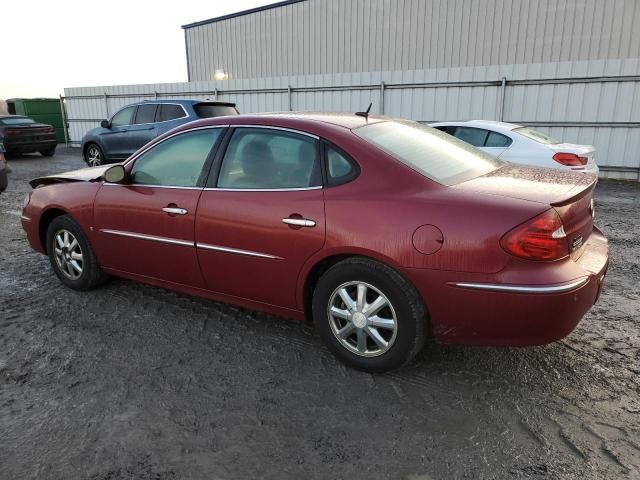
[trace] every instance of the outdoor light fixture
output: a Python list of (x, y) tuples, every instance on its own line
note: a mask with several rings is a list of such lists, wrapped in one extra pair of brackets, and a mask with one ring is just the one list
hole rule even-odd
[(227, 80), (228, 78), (229, 77), (227, 72), (223, 69), (215, 69), (214, 75), (213, 76), (214, 80)]

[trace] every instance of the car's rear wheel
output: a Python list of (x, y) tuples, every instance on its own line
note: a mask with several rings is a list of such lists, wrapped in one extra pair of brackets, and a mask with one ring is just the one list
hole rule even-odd
[(100, 147), (96, 144), (89, 144), (85, 149), (85, 161), (90, 167), (99, 166), (104, 164), (104, 155)]
[(59, 279), (67, 286), (76, 290), (89, 290), (102, 284), (107, 277), (101, 269), (84, 233), (79, 225), (68, 215), (57, 216), (47, 228), (47, 249), (51, 265)]
[(42, 150), (39, 152), (42, 156), (47, 157), (52, 157), (55, 153), (56, 147), (51, 147), (51, 148), (43, 150)]
[(421, 349), (426, 338), (427, 321), (425, 308), (415, 288), (396, 271), (380, 263), (365, 258), (355, 257), (338, 263), (324, 273), (316, 285), (313, 296), (313, 320), (318, 333), (331, 350), (342, 360), (353, 367), (372, 372), (378, 372), (396, 369), (409, 362)]

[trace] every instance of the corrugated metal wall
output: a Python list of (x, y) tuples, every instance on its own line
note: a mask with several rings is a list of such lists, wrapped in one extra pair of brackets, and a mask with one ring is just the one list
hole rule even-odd
[[(548, 63), (542, 64), (450, 68), (374, 73), (354, 73), (221, 81), (77, 88), (65, 89), (65, 103), (69, 120), (71, 141), (77, 144), (85, 132), (126, 104), (153, 98), (188, 98), (215, 99), (217, 90), (219, 100), (235, 101), (242, 113), (295, 110), (336, 111), (359, 111), (373, 101), (373, 112), (423, 121), (485, 119), (500, 119), (501, 97), (500, 79), (506, 77), (508, 82), (505, 90), (503, 120), (531, 125), (564, 141), (596, 145), (598, 163), (604, 167), (620, 167), (626, 171), (604, 172), (604, 176), (635, 179), (639, 177), (640, 159), (640, 59)], [(381, 93), (383, 85), (384, 81), (383, 103)]]
[(584, 60), (640, 57), (640, 1), (636, 0), (308, 0), (185, 29), (191, 82), (211, 80), (215, 69), (225, 69), (231, 79), (357, 72), (371, 72), (490, 65), (528, 64)]

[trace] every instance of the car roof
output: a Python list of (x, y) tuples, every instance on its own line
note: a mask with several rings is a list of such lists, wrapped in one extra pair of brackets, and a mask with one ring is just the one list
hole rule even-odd
[(270, 113), (244, 114), (206, 118), (182, 125), (178, 130), (187, 130), (195, 128), (220, 125), (243, 126), (270, 126), (294, 129), (311, 133), (321, 136), (330, 131), (342, 131), (351, 130), (363, 126), (388, 121), (395, 121), (399, 119), (375, 115), (371, 115), (367, 118), (353, 114), (343, 113), (297, 112), (274, 112)]
[(5, 118), (31, 118), (24, 115), (6, 114), (0, 114), (0, 119)]
[(471, 121), (434, 122), (429, 125), (434, 126), (467, 126), (482, 127), (490, 129), (506, 131), (510, 131), (523, 126), (511, 123), (489, 120), (469, 120)]
[(189, 105), (204, 103), (217, 105), (228, 106), (236, 106), (236, 104), (232, 102), (226, 102), (214, 100), (180, 99), (174, 99), (164, 98), (162, 99), (146, 100), (139, 102), (134, 103), (130, 105), (151, 104), (164, 104), (168, 103), (172, 104)]
[(255, 117), (266, 118), (270, 118), (275, 120), (280, 119), (298, 119), (304, 121), (310, 121), (328, 123), (350, 129), (354, 129), (369, 124), (393, 120), (392, 118), (376, 115), (370, 115), (366, 117), (350, 113), (312, 112), (275, 112), (273, 113), (256, 114)]

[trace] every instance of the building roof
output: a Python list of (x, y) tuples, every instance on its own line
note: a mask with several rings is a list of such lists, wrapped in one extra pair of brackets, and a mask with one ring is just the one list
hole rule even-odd
[(281, 7), (292, 4), (301, 2), (307, 0), (286, 0), (266, 5), (222, 16), (195, 22), (188, 24), (182, 25), (183, 29), (193, 28), (198, 26), (217, 22), (242, 16), (267, 10)]

